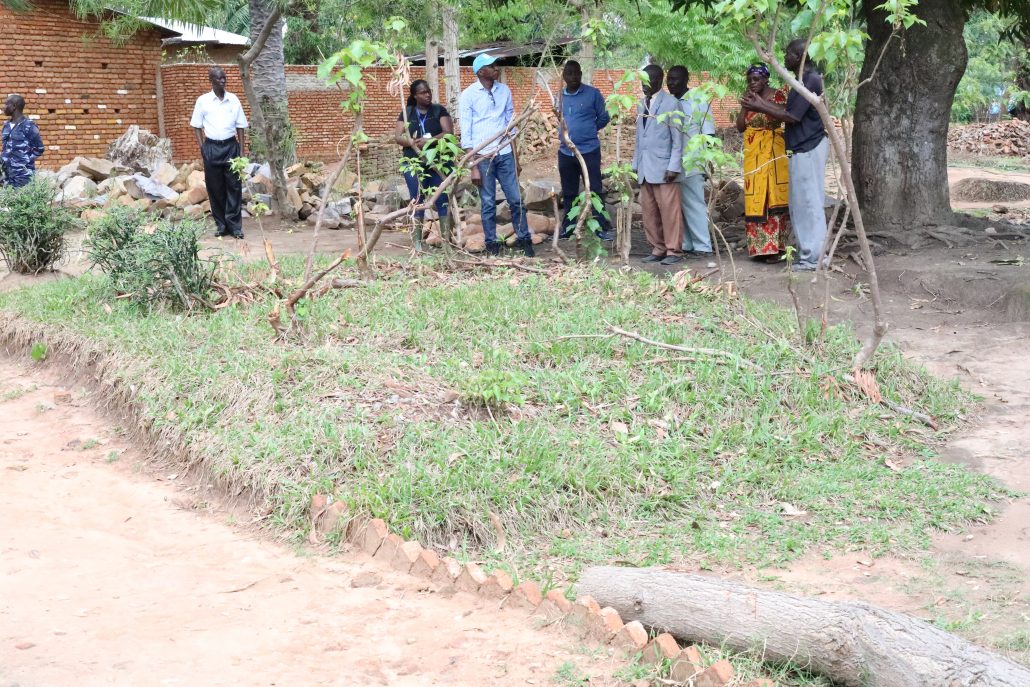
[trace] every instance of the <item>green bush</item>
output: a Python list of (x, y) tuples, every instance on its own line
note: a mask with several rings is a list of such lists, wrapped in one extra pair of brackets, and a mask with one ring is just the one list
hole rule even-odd
[(140, 212), (116, 210), (91, 224), (85, 245), (90, 261), (109, 277), (116, 291), (134, 303), (149, 309), (162, 304), (174, 309), (192, 310), (197, 307), (209, 307), (217, 263), (200, 256), (200, 237), (206, 229), (202, 222), (187, 220), (177, 223), (166, 220), (151, 221), (151, 217)]
[(126, 249), (149, 222), (153, 222), (153, 217), (133, 207), (117, 206), (89, 224), (83, 243), (83, 248), (90, 263), (112, 277), (123, 274), (130, 254)]
[(0, 187), (0, 254), (10, 271), (25, 274), (34, 274), (53, 269), (54, 265), (64, 257), (66, 249), (65, 235), (77, 222), (75, 215), (61, 204), (55, 203), (57, 189), (49, 180), (37, 178), (22, 188)]

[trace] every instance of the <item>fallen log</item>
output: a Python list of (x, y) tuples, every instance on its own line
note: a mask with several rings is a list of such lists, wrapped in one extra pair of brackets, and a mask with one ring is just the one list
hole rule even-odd
[(1030, 685), (1030, 668), (993, 653), (913, 617), (862, 603), (831, 602), (760, 589), (711, 577), (672, 572), (653, 568), (592, 567), (586, 570), (578, 583), (578, 592), (593, 597), (602, 607), (610, 606), (619, 612), (624, 622), (635, 620), (657, 631), (669, 632), (682, 641), (707, 643), (742, 651), (757, 650), (769, 662), (789, 662), (822, 674), (847, 687), (1025, 687)]

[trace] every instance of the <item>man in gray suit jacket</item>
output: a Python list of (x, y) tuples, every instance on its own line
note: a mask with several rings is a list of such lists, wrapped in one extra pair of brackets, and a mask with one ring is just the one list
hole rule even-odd
[(648, 78), (642, 85), (644, 97), (639, 105), (636, 127), (636, 146), (633, 169), (638, 175), (645, 233), (652, 252), (643, 262), (659, 262), (664, 265), (676, 264), (682, 260), (683, 224), (679, 178), (682, 170), (683, 135), (677, 124), (678, 115), (672, 114), (681, 112), (679, 100), (662, 90), (664, 71), (657, 65), (648, 65), (644, 70)]

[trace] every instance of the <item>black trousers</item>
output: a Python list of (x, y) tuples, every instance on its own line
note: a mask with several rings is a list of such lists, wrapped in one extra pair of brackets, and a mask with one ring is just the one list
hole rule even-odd
[(210, 203), (212, 216), (216, 225), (216, 235), (230, 234), (242, 236), (242, 182), (232, 171), (230, 165), (231, 160), (239, 156), (240, 152), (238, 140), (234, 138), (218, 141), (205, 138), (202, 149), (206, 188)]
[[(570, 209), (574, 206), (576, 197), (580, 194), (582, 170), (576, 157), (558, 152), (558, 164), (563, 202), (563, 230), (575, 226), (578, 216), (570, 220), (567, 216)], [(601, 151), (596, 151), (582, 154), (589, 174), (589, 187), (591, 192), (603, 197), (601, 167)], [(610, 231), (610, 221), (595, 209), (594, 216), (600, 224), (603, 231)]]

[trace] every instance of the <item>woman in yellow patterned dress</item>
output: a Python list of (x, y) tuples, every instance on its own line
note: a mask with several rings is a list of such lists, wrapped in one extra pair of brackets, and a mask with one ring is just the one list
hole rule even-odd
[[(749, 256), (770, 263), (776, 262), (785, 250), (790, 233), (788, 207), (788, 162), (784, 143), (783, 123), (758, 112), (742, 108), (737, 117), (736, 126), (743, 133), (745, 214), (745, 229)], [(758, 63), (749, 68), (747, 74), (748, 89), (768, 101), (786, 106), (788, 89), (775, 90), (769, 86), (769, 71), (765, 64)]]

